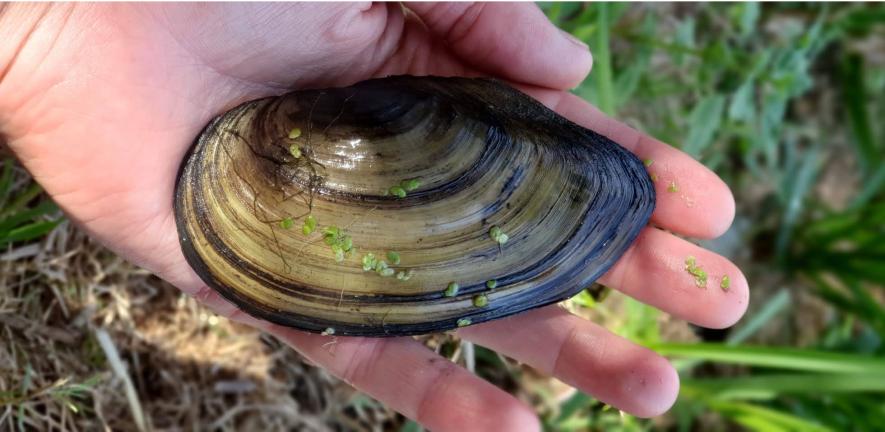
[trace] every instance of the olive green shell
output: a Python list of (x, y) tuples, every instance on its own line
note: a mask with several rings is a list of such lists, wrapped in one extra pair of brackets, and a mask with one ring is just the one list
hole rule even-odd
[[(642, 163), (623, 148), (593, 131), (575, 125), (508, 85), (486, 79), (397, 76), (361, 82), (350, 87), (299, 91), (248, 102), (214, 119), (200, 134), (180, 170), (173, 206), (184, 255), (206, 284), (250, 314), (281, 325), (338, 335), (389, 336), (435, 332), (495, 319), (566, 299), (587, 287), (614, 264), (646, 224), (655, 205), (654, 188)], [(391, 271), (362, 268), (366, 253), (386, 261)], [(312, 233), (302, 231), (309, 214), (317, 223)], [(388, 251), (398, 253), (399, 263), (387, 258)], [(457, 293), (446, 287), (458, 283)]]

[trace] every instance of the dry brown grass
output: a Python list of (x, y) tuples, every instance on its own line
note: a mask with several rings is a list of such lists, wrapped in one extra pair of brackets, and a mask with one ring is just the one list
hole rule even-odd
[[(401, 423), (394, 413), (369, 401), (319, 369), (306, 364), (297, 353), (267, 335), (221, 318), (154, 276), (130, 264), (94, 242), (71, 224), (64, 223), (39, 242), (19, 245), (0, 251), (0, 424), (1, 431), (36, 430), (139, 430), (136, 418), (143, 416), (146, 430), (371, 430), (382, 424)], [(96, 333), (106, 331), (125, 368), (125, 373), (135, 389), (136, 401), (126, 400), (125, 379), (113, 372), (108, 355), (97, 342)], [(19, 168), (14, 189), (21, 190), (30, 180)]]
[(127, 263), (88, 239), (83, 233), (65, 223), (41, 243), (9, 249), (0, 258), (0, 325), (4, 342), (0, 348), (0, 430), (138, 430), (120, 378), (114, 375), (95, 335), (100, 328), (108, 332), (128, 371), (150, 430), (291, 430), (357, 429), (350, 424), (360, 419), (347, 409), (354, 392), (319, 369), (307, 365), (291, 349), (253, 329), (221, 319), (161, 280)]

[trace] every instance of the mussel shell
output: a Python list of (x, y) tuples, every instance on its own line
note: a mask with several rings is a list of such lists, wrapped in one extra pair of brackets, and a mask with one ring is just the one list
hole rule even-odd
[[(175, 215), (184, 256), (206, 284), (250, 314), (281, 325), (340, 335), (387, 336), (427, 333), (499, 318), (566, 299), (588, 286), (615, 263), (647, 223), (655, 204), (654, 188), (642, 162), (606, 137), (574, 124), (504, 83), (487, 79), (397, 76), (361, 82), (349, 87), (299, 91), (248, 102), (214, 119), (200, 134), (180, 169), (175, 196)], [(383, 260), (387, 251), (396, 251), (402, 258), (395, 271), (412, 271), (412, 278), (403, 280), (362, 269), (361, 258), (368, 252)], [(353, 251), (340, 263), (324, 239), (322, 229), (333, 226), (352, 239)], [(301, 229), (308, 213), (317, 220), (316, 230), (306, 236)], [(497, 227), (510, 238), (502, 245), (489, 236), (491, 228)], [(406, 195), (390, 191), (405, 180), (416, 180)], [(447, 296), (446, 290), (451, 281), (460, 285), (457, 295)], [(482, 294), (489, 302), (482, 307), (473, 300)], [(485, 283), (491, 279), (498, 283), (492, 290)]]

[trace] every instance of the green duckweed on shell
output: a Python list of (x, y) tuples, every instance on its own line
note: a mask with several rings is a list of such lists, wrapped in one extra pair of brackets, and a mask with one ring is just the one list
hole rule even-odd
[(460, 289), (460, 285), (458, 283), (454, 282), (450, 282), (447, 286), (444, 292), (444, 296), (447, 297), (453, 297), (457, 295)]
[(290, 229), (294, 224), (294, 220), (290, 217), (286, 217), (280, 221), (280, 227), (283, 229)]
[(487, 296), (484, 294), (480, 294), (473, 297), (472, 302), (475, 307), (483, 307), (487, 306), (489, 301)]
[(400, 271), (396, 274), (397, 279), (403, 281), (408, 281), (413, 275), (413, 270), (409, 269), (410, 270)]
[(491, 79), (396, 76), (365, 81), (346, 87), (304, 90), (248, 101), (214, 118), (196, 138), (180, 167), (173, 199), (175, 220), (184, 257), (205, 283), (248, 314), (276, 324), (320, 334), (331, 328), (336, 336), (400, 336), (438, 332), (456, 328), (461, 318), (477, 324), (560, 302), (580, 292), (605, 273), (632, 244), (649, 219), (655, 205), (654, 175), (637, 157), (604, 136), (569, 121), (508, 84)]
[(407, 194), (406, 190), (400, 186), (394, 186), (390, 188), (389, 189), (389, 193), (399, 198), (405, 198)]
[(373, 271), (377, 263), (376, 257), (372, 253), (368, 253), (363, 256), (361, 261), (362, 263), (362, 268), (364, 272)]
[(293, 158), (297, 159), (301, 158), (302, 154), (302, 152), (300, 147), (294, 144), (293, 144), (289, 147), (289, 151)]
[(305, 219), (302, 226), (302, 232), (304, 235), (308, 235), (312, 234), (315, 230), (317, 225), (317, 221), (315, 217), (309, 214)]
[(489, 235), (492, 240), (501, 245), (505, 244), (509, 240), (509, 236), (505, 233), (503, 231), (500, 227), (496, 226), (492, 226), (489, 230)]
[(421, 184), (420, 180), (416, 178), (412, 178), (414, 179), (403, 180), (400, 185), (406, 192), (410, 192), (416, 190)]

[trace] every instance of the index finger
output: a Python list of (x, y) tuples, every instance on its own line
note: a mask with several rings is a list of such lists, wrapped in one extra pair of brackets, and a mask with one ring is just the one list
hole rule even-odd
[(442, 2), (435, 3), (410, 2), (405, 5), (417, 14), (433, 35), (444, 41), (460, 60), (490, 75), (503, 77), (513, 81), (527, 83), (550, 88), (564, 89), (576, 87), (586, 76), (592, 65), (592, 56), (587, 46), (572, 36), (553, 25), (535, 4), (529, 3)]
[(563, 116), (580, 125), (593, 130), (624, 147), (645, 161), (654, 182), (657, 199), (656, 206), (651, 218), (653, 224), (683, 235), (699, 238), (713, 238), (725, 233), (734, 219), (735, 203), (729, 188), (716, 174), (684, 152), (640, 132), (604, 114), (597, 108), (575, 95), (560, 91), (522, 86), (523, 90)]

